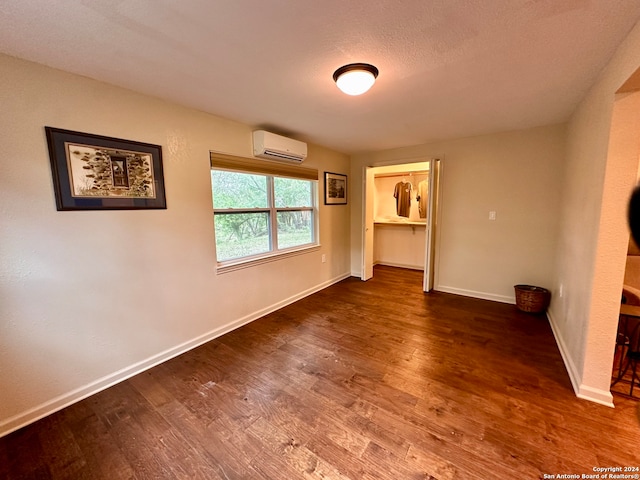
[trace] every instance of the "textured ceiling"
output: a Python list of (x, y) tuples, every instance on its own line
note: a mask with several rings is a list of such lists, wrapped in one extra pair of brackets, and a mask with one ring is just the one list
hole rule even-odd
[[(437, 140), (564, 122), (640, 16), (640, 0), (121, 0), (0, 0), (0, 52), (16, 56), (155, 96), (230, 119), (350, 153), (419, 144)], [(334, 85), (331, 73), (340, 66), (352, 62), (370, 62), (381, 70), (375, 87), (360, 97), (345, 96)]]

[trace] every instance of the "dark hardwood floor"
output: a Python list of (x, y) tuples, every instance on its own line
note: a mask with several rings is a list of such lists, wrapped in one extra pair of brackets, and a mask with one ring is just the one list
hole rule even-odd
[(640, 467), (640, 403), (619, 397), (615, 409), (576, 399), (546, 318), (518, 312), (514, 306), (440, 293), (421, 293), (421, 272), (377, 266), (373, 280), (348, 279), (0, 439), (0, 478), (21, 479), (294, 479), (531, 479), (560, 474), (594, 474), (594, 467)]

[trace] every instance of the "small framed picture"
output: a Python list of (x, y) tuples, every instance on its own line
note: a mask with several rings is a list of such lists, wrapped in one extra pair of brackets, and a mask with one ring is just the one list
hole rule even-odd
[(347, 204), (347, 175), (329, 172), (325, 172), (325, 177), (324, 181), (325, 187), (325, 198), (324, 203), (327, 205), (342, 205)]
[(53, 178), (57, 210), (154, 209), (166, 209), (161, 146), (49, 127), (45, 127)]

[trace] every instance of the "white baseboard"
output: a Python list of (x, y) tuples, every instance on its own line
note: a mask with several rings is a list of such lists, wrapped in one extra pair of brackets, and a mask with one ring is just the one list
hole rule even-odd
[(568, 352), (566, 345), (557, 327), (557, 324), (550, 310), (547, 310), (547, 315), (555, 340), (560, 352), (572, 385), (574, 392), (578, 393), (581, 380), (580, 375), (571, 357)]
[(606, 390), (596, 389), (585, 385), (581, 385), (578, 392), (576, 393), (577, 397), (586, 400), (600, 404), (608, 407), (615, 408), (613, 401), (613, 396), (610, 391)]
[(392, 267), (402, 268), (416, 270), (424, 271), (424, 266), (419, 266), (406, 264), (402, 264), (383, 261), (378, 261), (374, 262), (374, 266), (376, 265), (380, 265)]
[(108, 375), (77, 389), (54, 398), (35, 407), (8, 418), (0, 422), (0, 438), (27, 425), (112, 386), (186, 352), (255, 320), (350, 277), (350, 273), (346, 273), (253, 313), (210, 331), (189, 341), (185, 342), (123, 369)]
[(614, 407), (613, 401), (613, 397), (610, 391), (606, 391), (587, 386), (582, 383), (582, 379), (568, 350), (563, 338), (560, 334), (557, 324), (550, 310), (547, 310), (547, 316), (555, 339), (559, 349), (573, 388), (577, 397), (610, 407)]
[(484, 292), (475, 291), (440, 285), (435, 285), (434, 290), (441, 292), (448, 293), (470, 297), (481, 299), (494, 301), (511, 304), (515, 304), (515, 296), (508, 296), (500, 295)]

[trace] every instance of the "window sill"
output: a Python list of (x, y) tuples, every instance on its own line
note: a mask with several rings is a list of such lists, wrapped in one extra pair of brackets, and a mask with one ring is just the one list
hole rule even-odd
[(222, 274), (239, 270), (279, 260), (319, 250), (321, 245), (315, 244), (280, 252), (273, 253), (256, 258), (236, 260), (232, 260), (224, 262), (218, 262), (216, 268), (216, 274)]

